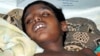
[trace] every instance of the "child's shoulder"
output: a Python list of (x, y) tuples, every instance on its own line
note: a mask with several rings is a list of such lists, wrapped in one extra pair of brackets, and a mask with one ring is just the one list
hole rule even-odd
[(97, 55), (93, 52), (94, 51), (88, 48), (83, 48), (80, 52), (85, 54), (89, 56), (95, 56)]

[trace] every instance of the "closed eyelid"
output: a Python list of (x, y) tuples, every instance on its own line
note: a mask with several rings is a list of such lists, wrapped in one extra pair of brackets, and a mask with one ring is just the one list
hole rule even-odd
[(44, 14), (51, 15), (49, 14), (54, 14), (52, 11), (48, 10), (44, 10), (41, 12), (43, 16), (43, 14)]
[(33, 23), (35, 21), (31, 19), (27, 19), (29, 20), (26, 20), (25, 24)]
[(43, 12), (42, 15), (43, 16), (49, 16), (51, 14), (47, 12)]
[(25, 20), (25, 23), (28, 23), (33, 20), (31, 16), (32, 15), (28, 15)]

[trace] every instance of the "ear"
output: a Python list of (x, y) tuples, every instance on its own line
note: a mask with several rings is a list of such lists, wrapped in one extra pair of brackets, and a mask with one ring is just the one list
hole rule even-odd
[(67, 31), (67, 25), (66, 21), (62, 21), (61, 24), (62, 31)]

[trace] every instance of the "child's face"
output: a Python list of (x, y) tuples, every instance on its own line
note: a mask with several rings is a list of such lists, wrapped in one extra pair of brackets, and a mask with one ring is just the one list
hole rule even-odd
[(26, 31), (30, 38), (38, 43), (43, 44), (45, 44), (55, 41), (60, 37), (61, 37), (61, 33), (62, 33), (61, 29), (61, 25), (62, 24), (58, 23), (58, 21), (52, 10), (53, 9), (51, 9), (45, 5), (41, 4), (38, 4), (34, 5), (28, 8), (28, 10), (27, 10), (25, 15), (25, 19), (24, 24), (25, 22), (25, 27)]

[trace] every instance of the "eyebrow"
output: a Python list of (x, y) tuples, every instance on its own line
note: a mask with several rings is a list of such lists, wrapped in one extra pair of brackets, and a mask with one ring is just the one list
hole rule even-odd
[(44, 7), (41, 8), (44, 9), (52, 10), (48, 7), (44, 6)]

